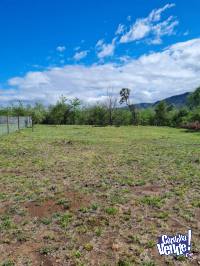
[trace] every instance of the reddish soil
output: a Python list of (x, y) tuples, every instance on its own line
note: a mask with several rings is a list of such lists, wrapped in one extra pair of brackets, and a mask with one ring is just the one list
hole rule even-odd
[(43, 202), (39, 206), (37, 202), (30, 202), (26, 204), (25, 203), (25, 208), (26, 206), (28, 212), (31, 217), (39, 217), (39, 218), (51, 216), (54, 212), (62, 211), (63, 207), (57, 204), (52, 200), (47, 200)]
[[(39, 217), (39, 218), (52, 216), (51, 215), (56, 212), (60, 212), (65, 210), (63, 206), (58, 204), (58, 203), (51, 199), (49, 199), (42, 202), (41, 203), (35, 202), (29, 202), (25, 204), (25, 207), (31, 217)], [(79, 210), (80, 208), (87, 207), (89, 206), (91, 202), (91, 198), (89, 196), (79, 193), (75, 191), (66, 191), (65, 193), (65, 197), (68, 202), (69, 200), (69, 210), (73, 212)]]

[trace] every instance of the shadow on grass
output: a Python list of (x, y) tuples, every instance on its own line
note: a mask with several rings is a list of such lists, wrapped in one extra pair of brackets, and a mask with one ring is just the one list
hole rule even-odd
[(188, 133), (198, 133), (196, 134), (200, 133), (200, 129), (197, 130), (193, 129), (183, 129), (183, 132)]

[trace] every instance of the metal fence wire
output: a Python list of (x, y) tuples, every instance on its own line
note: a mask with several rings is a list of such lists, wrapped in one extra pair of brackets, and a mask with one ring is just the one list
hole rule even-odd
[(0, 116), (0, 136), (14, 132), (24, 128), (32, 127), (32, 118), (29, 116)]

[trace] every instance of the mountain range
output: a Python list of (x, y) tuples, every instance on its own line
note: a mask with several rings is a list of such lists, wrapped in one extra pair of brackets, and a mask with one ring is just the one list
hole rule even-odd
[(188, 92), (178, 95), (172, 96), (164, 99), (160, 101), (157, 101), (153, 103), (140, 103), (135, 105), (136, 107), (136, 108), (140, 109), (144, 109), (152, 107), (154, 107), (159, 103), (162, 101), (165, 101), (168, 105), (172, 105), (178, 108), (185, 106), (187, 103), (187, 99), (190, 93)]

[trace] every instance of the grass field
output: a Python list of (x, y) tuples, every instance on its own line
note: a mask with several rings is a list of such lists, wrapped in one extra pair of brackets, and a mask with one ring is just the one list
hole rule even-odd
[[(103, 128), (84, 126), (36, 126), (33, 134), (29, 128), (0, 138), (0, 265), (35, 265), (59, 265), (116, 265), (120, 266), (137, 265), (151, 266), (156, 265), (198, 265), (200, 258), (200, 133), (190, 133), (180, 129), (145, 127), (107, 127)], [(162, 234), (187, 233), (187, 229), (192, 229), (192, 248), (193, 256), (189, 259), (182, 257), (177, 258), (159, 256), (156, 246), (157, 238)]]

